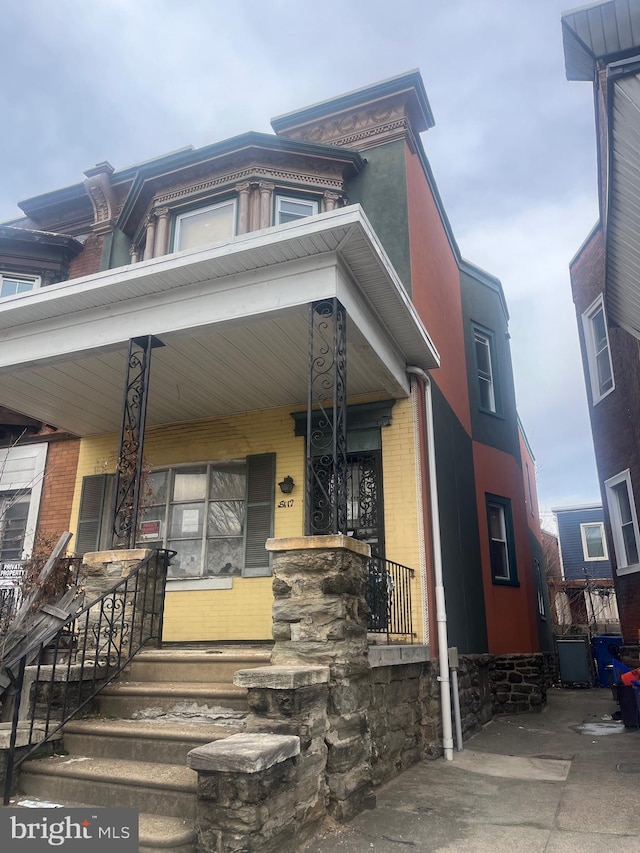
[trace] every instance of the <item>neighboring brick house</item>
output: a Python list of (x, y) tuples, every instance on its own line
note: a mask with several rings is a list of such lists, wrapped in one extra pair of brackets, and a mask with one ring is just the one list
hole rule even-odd
[[(275, 135), (248, 133), (196, 150), (189, 148), (119, 171), (104, 162), (86, 172), (82, 183), (21, 202), (26, 218), (8, 226), (15, 240), (50, 231), (69, 250), (67, 279), (51, 284), (28, 267), (21, 292), (0, 301), (0, 399), (6, 406), (81, 438), (74, 485), (59, 485), (71, 502), (71, 525), (80, 553), (112, 545), (112, 493), (130, 341), (153, 345), (146, 417), (143, 508), (137, 543), (176, 549), (165, 606), (165, 637), (172, 641), (270, 639), (272, 594), (266, 539), (327, 531), (334, 506), (324, 500), (318, 478), (325, 456), (343, 452), (348, 472), (344, 531), (369, 543), (382, 557), (412, 568), (413, 639), (436, 646), (434, 560), (441, 551), (450, 643), (469, 653), (533, 652), (550, 645), (534, 562), (541, 559), (532, 458), (519, 432), (508, 339), (508, 318), (501, 282), (461, 259), (419, 137), (434, 123), (419, 73), (412, 72), (273, 120)], [(347, 446), (329, 451), (332, 435), (314, 403), (314, 387), (338, 363), (348, 364), (347, 375), (331, 373), (337, 400), (329, 419), (345, 408)], [(309, 335), (321, 336), (326, 326), (333, 338), (309, 355)], [(336, 486), (331, 474), (322, 482), (329, 491)]]
[(640, 5), (636, 0), (612, 0), (567, 12), (562, 18), (567, 79), (588, 81), (593, 84), (596, 122), (600, 219), (570, 264), (573, 299), (575, 304), (607, 539), (608, 551), (613, 568), (622, 631), (625, 642), (637, 646), (640, 636), (640, 451), (640, 378), (638, 368), (638, 340), (640, 336), (640, 301), (637, 296), (640, 267), (636, 234), (640, 233), (640, 160), (636, 138), (640, 129), (639, 19)]

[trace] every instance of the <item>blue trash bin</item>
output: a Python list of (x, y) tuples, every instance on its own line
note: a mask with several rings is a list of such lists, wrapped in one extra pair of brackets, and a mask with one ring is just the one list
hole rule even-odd
[(601, 687), (609, 687), (610, 685), (607, 667), (612, 665), (614, 659), (616, 659), (617, 653), (622, 644), (622, 636), (613, 634), (606, 634), (592, 637), (593, 652), (597, 667), (598, 678), (598, 682)]

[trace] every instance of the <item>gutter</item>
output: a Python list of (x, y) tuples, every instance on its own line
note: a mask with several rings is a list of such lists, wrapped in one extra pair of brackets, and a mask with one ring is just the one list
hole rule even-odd
[(419, 378), (423, 384), (425, 396), (425, 421), (427, 438), (428, 469), (433, 550), (433, 564), (435, 588), (438, 643), (439, 675), (444, 755), (446, 760), (453, 761), (453, 735), (447, 622), (442, 560), (437, 479), (436, 472), (432, 393), (430, 376), (419, 367), (407, 366), (406, 372)]

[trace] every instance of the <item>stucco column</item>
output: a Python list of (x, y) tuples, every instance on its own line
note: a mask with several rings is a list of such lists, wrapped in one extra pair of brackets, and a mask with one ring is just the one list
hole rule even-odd
[(144, 255), (144, 261), (154, 257), (155, 235), (156, 227), (155, 214), (151, 212), (146, 222), (146, 237)]
[(235, 186), (238, 194), (238, 221), (237, 234), (246, 234), (250, 229), (249, 225), (250, 215), (250, 182), (245, 182)]
[(154, 257), (161, 256), (168, 252), (169, 220), (169, 208), (161, 208), (156, 211), (157, 221), (157, 226), (155, 238)]
[(259, 189), (260, 200), (259, 213), (259, 229), (270, 227), (272, 223), (272, 203), (274, 184), (267, 182), (259, 182)]
[(325, 191), (323, 195), (323, 212), (331, 211), (337, 208), (340, 197), (337, 193), (329, 191)]

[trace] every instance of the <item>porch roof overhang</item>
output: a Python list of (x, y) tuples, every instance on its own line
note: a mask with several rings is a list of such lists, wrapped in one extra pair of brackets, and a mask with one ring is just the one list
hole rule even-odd
[(366, 395), (405, 396), (408, 392), (407, 363), (428, 369), (439, 366), (439, 356), (403, 286), (359, 204), (284, 225), (244, 235), (212, 248), (182, 252), (61, 283), (0, 302), (0, 401), (2, 405), (81, 436), (119, 430), (129, 338), (153, 335), (166, 345), (153, 351), (147, 421), (148, 427), (282, 406), (300, 407), (306, 403), (308, 375), (308, 304), (336, 296), (347, 309), (348, 396)]

